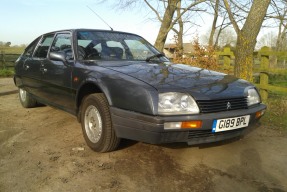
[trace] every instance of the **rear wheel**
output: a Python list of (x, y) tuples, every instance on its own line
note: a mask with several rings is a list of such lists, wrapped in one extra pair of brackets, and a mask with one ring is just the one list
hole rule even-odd
[(36, 106), (37, 104), (36, 98), (35, 100), (28, 92), (21, 88), (19, 90), (19, 99), (21, 103), (24, 108), (31, 108)]
[(114, 130), (112, 126), (111, 117), (108, 103), (106, 97), (101, 93), (95, 93), (97, 94), (92, 94), (86, 97), (83, 102), (82, 106), (81, 115), (81, 122), (83, 134), (86, 141), (89, 147), (95, 151), (100, 152), (106, 152), (115, 150), (118, 147), (120, 140), (116, 135)]

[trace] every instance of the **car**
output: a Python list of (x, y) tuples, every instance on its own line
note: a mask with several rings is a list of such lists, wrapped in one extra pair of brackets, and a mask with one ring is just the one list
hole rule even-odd
[(81, 124), (84, 138), (88, 146), (96, 152), (109, 152), (117, 149), (121, 139), (128, 139), (153, 144), (183, 142), (191, 145), (214, 142), (240, 137), (245, 134), (246, 130), (250, 130), (262, 116), (266, 109), (255, 86), (249, 82), (230, 75), (182, 64), (175, 64), (143, 38), (135, 34), (115, 31), (90, 29), (72, 29), (52, 32), (41, 35), (28, 45), (24, 52), (16, 61), (14, 81), (19, 90), (19, 99), (23, 107), (27, 108), (36, 107), (39, 103), (63, 110), (74, 115)]

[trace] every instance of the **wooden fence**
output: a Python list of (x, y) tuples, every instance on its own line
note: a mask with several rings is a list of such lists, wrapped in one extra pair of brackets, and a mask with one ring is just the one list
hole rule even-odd
[[(287, 66), (284, 66), (287, 59), (287, 52), (277, 52), (273, 51), (268, 47), (262, 47), (260, 51), (256, 52), (254, 52), (254, 63), (253, 72), (258, 74), (259, 72), (259, 83), (255, 84), (260, 90), (261, 98), (262, 96), (263, 101), (266, 101), (268, 97), (268, 92), (273, 91), (281, 93), (287, 95), (287, 87), (283, 87), (275, 86), (269, 84), (269, 77), (271, 74), (274, 75), (280, 75), (287, 76)], [(234, 58), (234, 54), (230, 49), (229, 47), (225, 47), (223, 51), (215, 53), (219, 56), (223, 57), (223, 63), (222, 67), (225, 69), (229, 69), (233, 68), (232, 63), (232, 59)], [(272, 57), (274, 57), (276, 61), (275, 62), (280, 59), (284, 59), (284, 65), (279, 68), (275, 68), (271, 67), (270, 62), (270, 61)]]
[(5, 51), (1, 51), (0, 54), (0, 69), (13, 68), (15, 66), (15, 62), (20, 55), (21, 54), (6, 54)]

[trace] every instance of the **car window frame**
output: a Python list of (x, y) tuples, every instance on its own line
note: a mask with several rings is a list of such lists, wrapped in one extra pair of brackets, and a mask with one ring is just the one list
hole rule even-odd
[[(40, 40), (39, 40), (35, 49), (34, 50), (32, 58), (33, 56), (33, 58), (44, 59), (48, 58), (49, 53), (50, 49), (55, 37), (56, 33), (48, 33), (50, 34), (45, 34), (41, 36)], [(44, 38), (48, 37), (49, 36), (53, 36), (52, 39), (51, 43), (48, 48), (47, 52), (46, 57), (41, 57), (35, 56), (36, 52), (39, 48), (41, 45)]]
[[(25, 49), (23, 53), (23, 56), (28, 57), (33, 57), (34, 52), (41, 38), (41, 36), (38, 37), (29, 44)], [(31, 52), (29, 55), (28, 52)]]
[[(129, 33), (113, 31), (105, 31), (85, 30), (81, 29), (75, 31), (75, 47), (76, 45), (75, 51), (75, 55), (77, 55), (77, 60), (83, 60), (79, 59), (78, 48), (79, 50), (78, 46), (82, 46), (79, 44), (79, 40), (89, 40), (87, 39), (80, 39), (79, 36), (82, 33), (99, 33), (99, 37), (102, 33), (116, 33), (122, 35), (130, 35), (136, 37), (137, 37), (139, 42), (141, 41), (145, 42), (143, 44), (146, 46), (147, 50), (155, 55), (162, 53), (155, 48), (146, 40), (142, 37), (138, 35)], [(125, 54), (125, 58), (120, 59), (116, 59), (117, 60), (136, 61), (144, 61), (149, 57), (140, 59), (133, 59), (135, 58), (130, 49), (130, 48), (125, 41), (125, 39), (123, 39), (115, 42), (119, 42), (122, 45), (124, 49), (123, 50)], [(86, 46), (88, 47), (90, 43), (92, 43), (96, 45), (100, 43), (102, 49), (106, 46), (108, 47), (106, 43), (107, 41), (105, 41), (100, 38), (98, 39), (89, 39), (92, 41)], [(163, 62), (169, 62), (169, 61), (166, 57), (162, 58), (160, 58), (156, 57), (156, 58), (152, 60), (155, 60)], [(114, 61), (116, 60), (114, 59), (108, 57), (99, 60), (106, 61)], [(111, 39), (109, 41), (116, 41), (112, 39)], [(84, 60), (86, 60), (86, 59), (82, 59)], [(95, 36), (90, 36), (93, 37)]]
[(53, 44), (54, 44), (56, 40), (58, 35), (67, 34), (70, 36), (71, 45), (70, 49), (71, 47), (72, 53), (72, 59), (68, 59), (68, 61), (74, 61), (75, 59), (75, 55), (74, 42), (73, 33), (69, 31), (60, 31), (62, 32), (57, 32), (55, 33), (51, 44), (48, 50), (48, 56), (51, 51), (52, 53), (51, 49), (52, 51)]

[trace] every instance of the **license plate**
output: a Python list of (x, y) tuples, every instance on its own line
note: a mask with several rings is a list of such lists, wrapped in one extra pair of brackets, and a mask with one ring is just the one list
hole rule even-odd
[(242, 128), (248, 126), (250, 118), (250, 115), (246, 115), (246, 116), (235, 117), (231, 118), (219, 119), (213, 121), (212, 132), (220, 132), (225, 131)]

